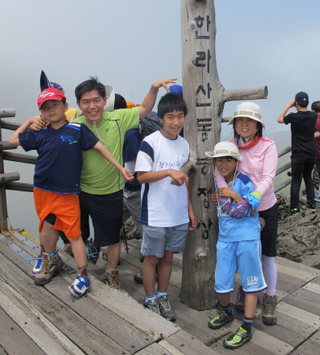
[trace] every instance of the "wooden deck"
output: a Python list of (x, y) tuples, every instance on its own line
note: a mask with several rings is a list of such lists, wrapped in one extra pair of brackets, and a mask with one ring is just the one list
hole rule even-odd
[[(76, 273), (74, 260), (62, 251), (61, 254), (67, 266), (60, 275), (43, 287), (34, 286), (31, 270), (39, 250), (36, 240), (25, 232), (14, 231), (6, 235), (0, 234), (0, 354), (135, 354), (143, 355), (212, 354), (230, 354), (230, 350), (224, 349), (222, 341), (241, 324), (242, 315), (235, 312), (235, 320), (226, 327), (216, 331), (209, 329), (207, 323), (217, 313), (215, 309), (199, 312), (189, 308), (180, 301), (181, 255), (175, 255), (169, 293), (177, 315), (177, 321), (172, 323), (143, 308), (142, 304), (144, 296), (143, 286), (133, 282), (133, 275), (140, 270), (141, 264), (139, 260), (139, 241), (134, 240), (129, 242), (129, 254), (123, 248), (119, 267), (121, 280), (121, 291), (111, 289), (100, 281), (106, 262), (99, 258), (97, 265), (90, 264), (92, 287), (91, 292), (79, 299), (73, 298), (66, 287), (74, 280)], [(261, 320), (261, 309), (258, 305), (252, 341), (231, 353), (236, 354), (320, 354), (320, 271), (282, 258), (277, 258), (278, 274), (277, 294), (279, 299), (277, 310), (279, 322), (274, 326), (265, 326)], [(239, 278), (237, 274), (236, 283), (238, 289)], [(231, 301), (235, 301), (234, 293)]]

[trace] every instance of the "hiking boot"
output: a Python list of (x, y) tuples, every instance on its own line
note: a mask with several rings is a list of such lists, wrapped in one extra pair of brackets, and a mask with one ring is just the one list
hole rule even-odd
[(263, 297), (263, 302), (262, 319), (263, 323), (267, 325), (272, 325), (276, 324), (277, 320), (277, 316), (275, 311), (277, 303), (277, 296), (269, 296), (265, 293)]
[(37, 258), (37, 260), (33, 268), (32, 273), (34, 275), (35, 275), (40, 271), (43, 259), (42, 256), (42, 254), (39, 254)]
[(88, 240), (84, 242), (86, 250), (87, 258), (88, 260), (94, 263), (96, 263), (97, 260), (99, 256), (99, 253), (93, 242), (90, 240)]
[(88, 289), (90, 285), (90, 279), (84, 276), (78, 275), (76, 279), (68, 288), (72, 295), (76, 297), (80, 297), (85, 294)]
[(292, 215), (299, 214), (299, 209), (297, 208), (293, 208), (291, 209), (290, 210), (290, 214)]
[(251, 332), (249, 333), (244, 329), (241, 327), (239, 327), (237, 331), (232, 335), (225, 340), (224, 340), (223, 344), (225, 348), (231, 349), (235, 349), (241, 346), (247, 342), (252, 338), (252, 334)]
[(42, 254), (43, 260), (40, 270), (35, 276), (34, 281), (35, 285), (40, 286), (41, 286), (49, 282), (50, 282), (54, 275), (55, 274), (60, 272), (63, 265), (63, 262), (57, 251), (52, 257), (47, 253), (43, 252)]
[(143, 284), (142, 274), (141, 271), (140, 272), (134, 275), (134, 281), (135, 281), (139, 284)]
[(70, 243), (68, 243), (64, 245), (64, 251), (68, 253), (69, 255), (73, 257), (73, 255), (72, 248)]
[(245, 294), (243, 290), (242, 286), (240, 286), (238, 291), (237, 298), (235, 305), (235, 307), (236, 311), (242, 313), (244, 312), (245, 304)]
[(144, 303), (144, 307), (159, 315), (160, 315), (159, 301), (158, 298), (153, 298), (155, 299), (145, 299)]
[(226, 312), (225, 312), (222, 308), (220, 312), (217, 316), (210, 320), (208, 324), (209, 328), (214, 329), (219, 329), (224, 325), (227, 323), (232, 321), (233, 319), (233, 312), (230, 313)]
[(116, 289), (120, 289), (119, 272), (117, 269), (110, 269), (112, 270), (107, 270), (104, 276), (104, 280), (106, 284), (107, 284), (112, 288)]
[(175, 321), (176, 320), (176, 316), (174, 311), (171, 306), (168, 296), (169, 295), (158, 296), (160, 312), (163, 317), (171, 321)]

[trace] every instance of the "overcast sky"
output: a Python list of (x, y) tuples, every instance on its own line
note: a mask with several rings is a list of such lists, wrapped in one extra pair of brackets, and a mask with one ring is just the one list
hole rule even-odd
[[(1, 27), (0, 32), (1, 63), (0, 70), (0, 108), (16, 108), (16, 117), (9, 120), (20, 123), (38, 113), (36, 99), (40, 91), (39, 80), (41, 70), (45, 71), (50, 80), (58, 83), (65, 89), (70, 107), (75, 106), (74, 87), (91, 76), (98, 76), (101, 82), (111, 85), (129, 101), (140, 104), (151, 84), (155, 80), (176, 77), (181, 85), (181, 43), (180, 0), (27, 0), (0, 0)], [(319, 18), (320, 0), (215, 0), (217, 34), (216, 41), (217, 66), (221, 84), (228, 90), (257, 87), (267, 85), (269, 90), (268, 99), (256, 101), (261, 106), (263, 118), (267, 128), (265, 135), (281, 130), (288, 131), (288, 127), (277, 124), (276, 120), (282, 110), (298, 91), (306, 91), (310, 97), (310, 102), (320, 99), (318, 76), (320, 52), (319, 42), (320, 34)], [(224, 116), (231, 116), (238, 102), (230, 102), (225, 105)]]

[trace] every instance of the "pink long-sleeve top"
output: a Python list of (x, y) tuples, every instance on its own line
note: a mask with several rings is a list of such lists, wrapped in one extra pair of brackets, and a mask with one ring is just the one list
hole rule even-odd
[[(242, 156), (242, 162), (239, 163), (237, 170), (250, 178), (255, 188), (261, 195), (261, 199), (260, 204), (257, 210), (262, 211), (266, 210), (272, 207), (277, 201), (273, 186), (274, 178), (276, 173), (278, 161), (278, 155), (275, 142), (267, 138), (261, 137), (259, 141), (255, 146), (248, 149), (239, 149)], [(224, 178), (215, 167), (215, 177), (218, 188), (227, 186)], [(237, 145), (236, 137), (230, 141)], [(241, 146), (246, 146), (241, 137)]]

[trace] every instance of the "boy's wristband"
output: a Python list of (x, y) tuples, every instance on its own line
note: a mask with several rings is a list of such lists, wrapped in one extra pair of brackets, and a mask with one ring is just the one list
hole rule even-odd
[(157, 94), (158, 93), (158, 89), (156, 90), (154, 90), (151, 86), (150, 91), (152, 94)]
[(251, 195), (255, 196), (259, 201), (260, 203), (261, 199), (261, 193), (260, 195), (259, 191), (255, 190), (252, 192), (251, 191)]

